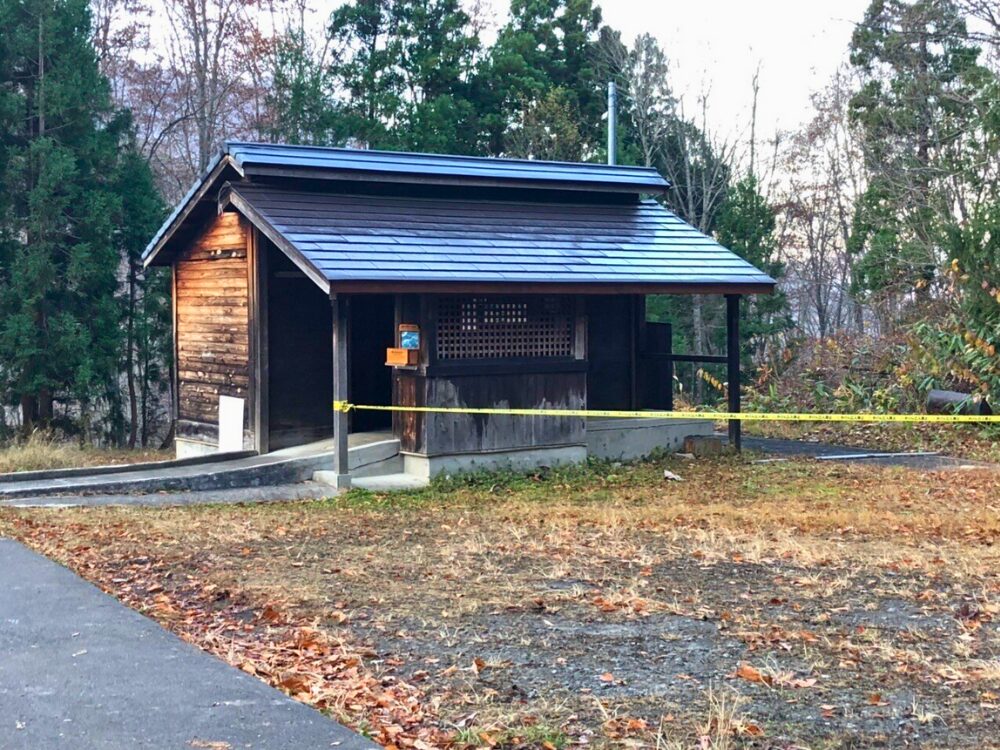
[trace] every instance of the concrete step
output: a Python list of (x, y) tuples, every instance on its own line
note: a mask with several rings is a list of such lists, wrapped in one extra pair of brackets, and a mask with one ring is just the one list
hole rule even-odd
[(429, 480), (425, 477), (421, 477), (401, 472), (376, 476), (352, 478), (352, 486), (377, 492), (401, 491), (422, 489), (429, 485)]
[(348, 463), (351, 474), (363, 471), (367, 468), (379, 465), (398, 456), (400, 448), (400, 441), (394, 437), (374, 442), (367, 443), (350, 448), (348, 452)]

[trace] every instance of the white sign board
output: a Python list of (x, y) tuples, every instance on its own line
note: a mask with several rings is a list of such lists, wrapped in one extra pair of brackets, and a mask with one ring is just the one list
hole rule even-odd
[(219, 439), (218, 452), (237, 452), (243, 450), (244, 399), (220, 395), (219, 400), (219, 423), (218, 427)]

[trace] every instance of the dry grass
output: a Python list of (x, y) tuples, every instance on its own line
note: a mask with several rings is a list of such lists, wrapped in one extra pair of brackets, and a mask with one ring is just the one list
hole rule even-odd
[(166, 460), (171, 456), (168, 452), (153, 450), (119, 450), (82, 447), (78, 444), (54, 439), (44, 434), (35, 432), (28, 439), (0, 448), (0, 474), (18, 472), (79, 467), (122, 464)]
[[(531, 477), (506, 476), (454, 481), (419, 493), (385, 496), (358, 491), (323, 502), (146, 510), (124, 508), (0, 513), (0, 530), (64, 562), (200, 645), (369, 732), (385, 744), (557, 748), (565, 745), (691, 747), (989, 746), (1000, 729), (996, 706), (1000, 692), (1000, 473), (992, 470), (929, 473), (803, 461), (762, 465), (726, 458), (686, 463), (675, 459), (631, 467), (598, 466)], [(290, 644), (311, 643), (321, 632), (328, 651), (310, 651), (308, 686), (274, 666), (274, 659), (306, 658)], [(344, 682), (344, 663), (356, 659), (371, 702), (356, 699), (356, 682)], [(405, 722), (379, 690), (406, 695)], [(686, 481), (663, 482), (664, 463)]]

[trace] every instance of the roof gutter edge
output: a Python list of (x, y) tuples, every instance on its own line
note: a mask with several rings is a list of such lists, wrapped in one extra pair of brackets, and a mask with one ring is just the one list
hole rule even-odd
[(376, 280), (341, 279), (331, 278), (329, 282), (330, 293), (384, 293), (389, 292), (412, 293), (465, 293), (471, 291), (479, 293), (514, 293), (533, 294), (558, 293), (588, 295), (610, 293), (688, 295), (700, 294), (731, 295), (770, 294), (775, 290), (775, 282), (751, 281), (743, 283), (713, 282), (640, 282), (618, 281), (599, 282), (571, 281), (547, 282), (490, 281)]

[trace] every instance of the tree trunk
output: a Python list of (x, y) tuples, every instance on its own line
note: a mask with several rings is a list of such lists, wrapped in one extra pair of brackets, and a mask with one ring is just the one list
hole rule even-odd
[[(702, 354), (706, 353), (706, 340), (704, 319), (703, 312), (703, 299), (702, 295), (693, 295), (691, 299), (692, 301), (692, 316), (693, 342), (694, 352), (698, 354)], [(704, 392), (704, 381), (699, 377), (694, 380), (694, 393), (692, 394), (696, 403), (702, 403)]]
[(37, 400), (37, 408), (38, 420), (45, 429), (50, 428), (54, 417), (54, 400), (52, 392), (49, 388), (44, 387), (39, 389)]
[(33, 395), (26, 394), (22, 394), (20, 400), (22, 420), (22, 430), (25, 437), (29, 436), (34, 429), (37, 419), (37, 401)]
[(126, 373), (129, 404), (130, 422), (128, 444), (129, 450), (134, 450), (136, 446), (139, 419), (137, 401), (135, 377), (134, 346), (134, 336), (136, 297), (136, 264), (129, 260), (128, 287), (129, 301), (127, 315), (127, 326)]

